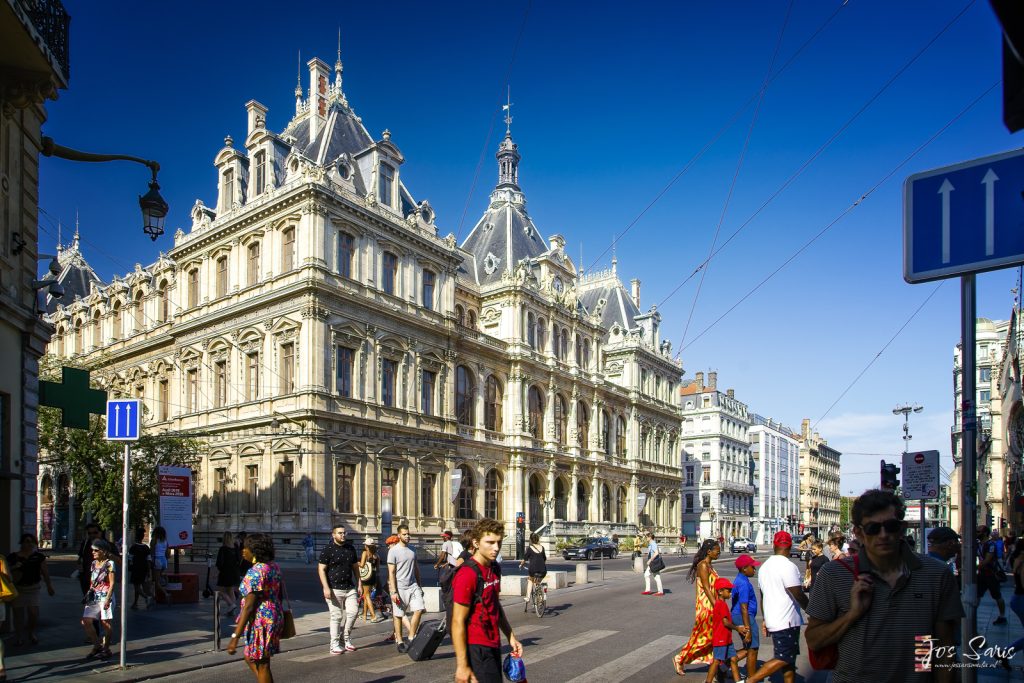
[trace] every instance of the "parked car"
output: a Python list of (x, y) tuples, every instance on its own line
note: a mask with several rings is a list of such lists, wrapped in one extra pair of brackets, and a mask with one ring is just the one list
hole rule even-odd
[(577, 560), (581, 559), (590, 560), (596, 557), (604, 556), (610, 558), (616, 557), (618, 553), (618, 547), (609, 537), (595, 537), (577, 539), (572, 546), (563, 549), (562, 555), (565, 560)]
[(732, 541), (731, 550), (732, 554), (745, 553), (754, 553), (757, 549), (756, 544), (745, 538), (737, 538)]

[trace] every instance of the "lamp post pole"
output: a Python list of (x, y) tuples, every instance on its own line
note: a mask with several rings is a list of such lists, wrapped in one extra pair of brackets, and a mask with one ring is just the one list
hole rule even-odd
[[(912, 436), (909, 431), (909, 416), (911, 412), (915, 413), (919, 413), (923, 411), (923, 406), (916, 404), (899, 405), (893, 409), (893, 415), (904, 415), (903, 436), (904, 445), (903, 452), (904, 457), (909, 451), (909, 447)], [(924, 499), (919, 500), (920, 506), (920, 515), (919, 546), (922, 553), (927, 553), (926, 526), (926, 509)]]

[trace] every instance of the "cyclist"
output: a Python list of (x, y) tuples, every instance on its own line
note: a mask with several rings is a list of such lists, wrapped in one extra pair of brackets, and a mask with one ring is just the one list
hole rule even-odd
[(523, 558), (520, 562), (520, 570), (529, 561), (529, 567), (528, 572), (529, 578), (525, 600), (529, 604), (534, 588), (539, 588), (547, 572), (546, 565), (546, 552), (544, 548), (540, 543), (540, 536), (536, 533), (530, 534), (530, 544), (526, 550)]

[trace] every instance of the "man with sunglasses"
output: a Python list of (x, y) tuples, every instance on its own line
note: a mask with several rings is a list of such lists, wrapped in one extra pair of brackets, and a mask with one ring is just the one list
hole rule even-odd
[[(950, 668), (954, 631), (964, 614), (955, 579), (944, 563), (931, 557), (915, 554), (902, 539), (905, 533), (905, 506), (897, 496), (888, 491), (870, 490), (855, 500), (851, 513), (855, 534), (861, 546), (855, 564), (845, 561), (828, 563), (819, 573), (807, 609), (809, 623), (805, 633), (808, 647), (817, 651), (835, 643), (839, 655), (832, 679), (836, 683), (870, 680), (899, 682), (930, 681), (954, 681), (954, 669)], [(916, 637), (930, 637), (934, 649), (930, 671), (915, 672)]]

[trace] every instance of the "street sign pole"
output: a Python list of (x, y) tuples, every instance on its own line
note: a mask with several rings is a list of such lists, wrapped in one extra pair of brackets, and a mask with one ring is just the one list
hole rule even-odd
[(130, 442), (126, 441), (124, 451), (123, 486), (122, 517), (122, 550), (120, 586), (121, 590), (120, 603), (121, 636), (120, 649), (120, 668), (123, 670), (127, 668), (126, 659), (126, 652), (127, 634), (126, 623), (127, 575), (129, 542), (128, 544), (129, 483)]
[[(962, 318), (961, 324), (962, 338), (961, 358), (962, 406), (962, 435), (961, 490), (961, 534), (962, 542), (960, 564), (961, 596), (965, 617), (962, 621), (961, 643), (971, 643), (977, 631), (975, 597), (975, 551), (977, 491), (976, 432), (975, 394), (976, 390), (975, 368), (976, 362), (976, 298), (975, 275), (971, 273), (961, 276)], [(962, 670), (964, 683), (975, 683), (977, 670), (971, 666)]]

